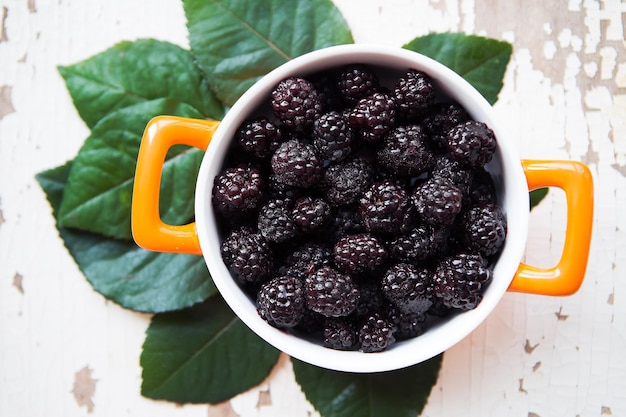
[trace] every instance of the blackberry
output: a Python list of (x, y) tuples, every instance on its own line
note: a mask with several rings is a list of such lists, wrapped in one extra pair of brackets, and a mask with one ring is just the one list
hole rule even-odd
[(285, 271), (289, 271), (304, 279), (307, 275), (311, 274), (316, 270), (325, 266), (331, 266), (333, 262), (333, 253), (332, 248), (322, 244), (311, 242), (307, 242), (298, 247), (285, 258), (284, 265), (279, 272), (286, 273)]
[(265, 117), (261, 117), (244, 123), (239, 129), (236, 134), (237, 140), (243, 150), (261, 159), (269, 158), (278, 147), (281, 141), (282, 133), (281, 128)]
[(263, 177), (259, 169), (246, 165), (240, 165), (227, 168), (217, 175), (215, 179), (212, 191), (213, 197), (213, 203), (217, 210), (223, 214), (230, 215), (237, 215), (243, 212), (248, 212), (256, 209), (262, 200), (265, 194), (264, 190), (265, 186)]
[(441, 261), (437, 267), (433, 277), (433, 287), (435, 296), (439, 298), (444, 306), (464, 310), (470, 310), (475, 308), (479, 304), (482, 299), (482, 289), (491, 281), (492, 272), (487, 266), (487, 261), (479, 254), (460, 253), (449, 257)]
[(507, 231), (507, 226), (505, 216), (501, 208), (493, 203), (481, 203), (471, 207), (463, 213), (461, 220), (462, 240), (466, 244), (468, 249), (479, 252), (484, 256), (490, 256), (496, 254), (502, 247), (504, 243)]
[(410, 229), (415, 217), (415, 211), (408, 194), (402, 187), (390, 181), (379, 183), (375, 183), (361, 196), (359, 204), (359, 212), (363, 225), (368, 232), (376, 234), (394, 235)]
[(473, 178), (471, 184), (469, 193), (464, 204), (471, 205), (477, 204), (483, 202), (496, 204), (497, 202), (496, 186), (492, 177), (484, 168), (473, 170)]
[(418, 176), (429, 169), (434, 165), (435, 159), (434, 155), (427, 145), (427, 134), (421, 126), (417, 125), (412, 125), (404, 127), (398, 127), (386, 135), (380, 147), (377, 152), (377, 162), (390, 171), (398, 175), (409, 176)]
[(395, 343), (394, 333), (396, 329), (395, 325), (387, 318), (380, 314), (372, 314), (365, 319), (359, 330), (359, 350), (367, 353), (383, 351)]
[(276, 175), (272, 174), (268, 176), (268, 199), (284, 200), (286, 203), (291, 204), (295, 203), (295, 201), (303, 195), (303, 189), (295, 186), (286, 184), (282, 182), (277, 179)]
[(221, 256), (224, 263), (235, 277), (241, 282), (259, 283), (269, 277), (272, 272), (273, 266), (273, 254), (266, 240), (258, 233), (253, 232), (250, 228), (242, 227), (231, 232), (224, 240), (221, 245)]
[(325, 235), (330, 242), (335, 242), (342, 237), (349, 235), (363, 233), (365, 230), (361, 222), (357, 209), (353, 208), (350, 206), (345, 206), (336, 210), (330, 222)]
[(257, 297), (257, 311), (262, 318), (275, 327), (289, 328), (294, 327), (299, 324), (304, 314), (305, 306), (305, 300), (303, 286), (301, 281), (293, 277), (285, 276), (280, 276), (272, 279), (263, 285), (259, 291)]
[(318, 118), (323, 112), (322, 98), (315, 89), (312, 83), (302, 78), (296, 77), (290, 77), (280, 82), (271, 93), (271, 106), (275, 115), (286, 127), (299, 131), (305, 130), (311, 126), (316, 118)]
[(353, 312), (357, 306), (359, 298), (359, 290), (357, 286), (349, 275), (340, 273), (336, 270), (330, 267), (322, 267), (305, 278), (305, 295), (307, 306), (310, 310), (317, 312), (327, 317), (339, 317), (346, 316)]
[(284, 242), (295, 237), (298, 232), (298, 228), (291, 215), (291, 210), (283, 200), (270, 200), (260, 208), (257, 223), (258, 229), (262, 236), (268, 241), (277, 243)]
[(393, 89), (393, 97), (396, 103), (399, 115), (406, 119), (414, 118), (420, 115), (434, 102), (435, 96), (435, 89), (431, 81), (430, 77), (423, 72), (411, 68), (406, 74), (399, 79)]
[(349, 204), (357, 201), (360, 195), (370, 186), (372, 179), (372, 167), (368, 162), (361, 158), (355, 158), (329, 167), (325, 170), (323, 180), (323, 190), (329, 203), (335, 206), (340, 206)]
[(348, 104), (353, 105), (361, 99), (370, 96), (379, 89), (379, 83), (377, 75), (367, 66), (359, 64), (355, 64), (344, 67), (341, 71), (338, 77), (337, 86), (339, 95)]
[(334, 110), (339, 111), (344, 107), (344, 103), (343, 99), (339, 93), (337, 87), (337, 71), (329, 70), (316, 74), (314, 74), (308, 79), (313, 83), (314, 87), (320, 95), (322, 101), (323, 107), (327, 111), (332, 111)]
[(418, 214), (426, 223), (437, 226), (442, 226), (451, 225), (461, 210), (462, 206), (462, 193), (460, 189), (449, 181), (440, 177), (432, 177), (415, 188), (412, 197), (413, 203), (417, 210)]
[(359, 277), (360, 299), (354, 314), (358, 319), (368, 315), (385, 310), (388, 306), (390, 302), (389, 301), (380, 290), (380, 284), (377, 279), (367, 279), (367, 277)]
[(335, 263), (339, 269), (349, 274), (374, 271), (385, 263), (388, 257), (388, 253), (382, 243), (375, 237), (366, 233), (351, 235), (345, 236), (338, 240), (334, 247)]
[(474, 121), (467, 121), (456, 126), (449, 130), (446, 137), (447, 143), (446, 143), (448, 152), (451, 158), (471, 167), (480, 168), (490, 161), (495, 153), (496, 147), (496, 139), (494, 133), (485, 123)]
[(355, 106), (349, 114), (349, 122), (354, 128), (358, 136), (364, 141), (370, 143), (379, 142), (394, 126), (396, 119), (396, 112), (394, 100), (389, 95), (382, 93), (375, 93), (358, 101)]
[(396, 330), (394, 333), (394, 337), (398, 340), (405, 340), (417, 337), (424, 333), (426, 325), (425, 326), (426, 315), (423, 313), (409, 313), (403, 312), (395, 306), (391, 306), (385, 313), (389, 321), (395, 326)]
[(276, 151), (271, 158), (271, 169), (277, 181), (290, 185), (305, 188), (311, 187), (317, 183), (322, 174), (322, 162), (318, 157), (312, 145), (293, 139), (283, 143)]
[(306, 196), (299, 199), (295, 202), (292, 214), (294, 222), (305, 232), (312, 232), (318, 230), (327, 224), (331, 216), (331, 209), (328, 203), (323, 198), (314, 198), (310, 196)]
[(470, 120), (470, 117), (463, 107), (457, 103), (439, 103), (432, 105), (426, 115), (422, 118), (421, 123), (429, 134), (431, 145), (434, 149), (445, 151), (447, 142), (446, 137), (449, 130), (459, 124)]
[(313, 140), (313, 144), (322, 158), (334, 162), (345, 159), (352, 151), (351, 145), (353, 134), (350, 126), (346, 118), (339, 112), (333, 111), (323, 115), (314, 121), (312, 134)]
[(458, 187), (462, 192), (464, 196), (470, 195), (469, 194), (474, 176), (474, 170), (464, 165), (457, 161), (451, 159), (447, 156), (438, 156), (436, 160), (434, 167), (431, 173), (432, 177), (440, 177), (449, 181)]
[(323, 329), (323, 345), (332, 349), (339, 350), (352, 350), (357, 346), (358, 338), (356, 330), (353, 323), (343, 318), (329, 318), (324, 322)]
[(431, 278), (432, 273), (424, 268), (419, 268), (406, 263), (398, 263), (389, 268), (383, 277), (381, 285), (382, 291), (388, 299), (404, 313), (424, 313), (430, 308), (433, 303), (432, 287)]
[(432, 226), (426, 223), (420, 223), (406, 234), (402, 235), (391, 241), (389, 246), (392, 257), (399, 261), (422, 265), (426, 265), (431, 263), (440, 257), (444, 250), (448, 233), (446, 228)]

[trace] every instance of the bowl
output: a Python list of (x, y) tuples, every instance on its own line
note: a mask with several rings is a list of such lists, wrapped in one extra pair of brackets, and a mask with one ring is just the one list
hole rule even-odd
[[(580, 287), (585, 273), (591, 234), (593, 211), (593, 187), (591, 174), (585, 165), (577, 161), (519, 160), (509, 128), (498, 119), (491, 106), (476, 89), (449, 68), (427, 57), (405, 49), (376, 45), (355, 44), (325, 48), (298, 57), (275, 69), (250, 87), (232, 107), (221, 122), (162, 116), (154, 118), (146, 128), (138, 159), (133, 198), (132, 228), (134, 238), (138, 245), (148, 250), (202, 254), (214, 282), (222, 297), (238, 317), (254, 332), (271, 345), (293, 357), (316, 366), (340, 371), (361, 373), (389, 371), (420, 363), (443, 352), (463, 339), (481, 324), (491, 313), (507, 291), (515, 291), (556, 296), (572, 294)], [(257, 314), (255, 302), (240, 287), (220, 257), (221, 236), (218, 219), (212, 203), (213, 181), (220, 171), (238, 127), (251, 116), (265, 113), (271, 90), (283, 79), (293, 76), (304, 76), (354, 63), (361, 63), (374, 67), (384, 85), (386, 79), (395, 79), (411, 68), (426, 72), (440, 90), (464, 107), (474, 120), (486, 123), (494, 132), (498, 142), (495, 156), (486, 167), (495, 182), (499, 204), (505, 213), (507, 221), (507, 236), (503, 247), (493, 267), (493, 280), (483, 293), (483, 299), (475, 309), (452, 315), (432, 326), (422, 336), (399, 342), (383, 352), (370, 353), (333, 350), (270, 325)], [(562, 258), (551, 268), (539, 268), (523, 263), (529, 224), (529, 191), (541, 187), (557, 187), (565, 190), (568, 213), (568, 222)], [(195, 223), (179, 226), (164, 224), (159, 217), (158, 208), (161, 168), (168, 148), (176, 144), (186, 144), (206, 150), (198, 175), (195, 200)]]

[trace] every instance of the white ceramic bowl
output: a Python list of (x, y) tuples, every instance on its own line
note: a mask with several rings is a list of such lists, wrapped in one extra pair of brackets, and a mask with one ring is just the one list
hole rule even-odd
[[(293, 357), (317, 366), (341, 371), (360, 372), (374, 372), (394, 370), (424, 361), (446, 350), (464, 338), (483, 322), (496, 306), (509, 286), (520, 263), (526, 244), (529, 213), (528, 185), (520, 161), (514, 150), (506, 128), (500, 124), (488, 102), (466, 81), (448, 68), (429, 58), (408, 50), (383, 46), (358, 44), (332, 47), (307, 54), (289, 61), (267, 75), (251, 87), (231, 108), (215, 132), (201, 166), (197, 183), (195, 207), (196, 222), (201, 249), (216, 287), (228, 304), (244, 323), (267, 342)], [(430, 328), (422, 336), (397, 343), (387, 350), (379, 353), (364, 353), (357, 351), (340, 351), (330, 349), (273, 327), (258, 316), (254, 301), (244, 294), (220, 258), (220, 239), (214, 210), (211, 203), (211, 195), (214, 179), (222, 167), (222, 162), (237, 129), (250, 115), (265, 112), (270, 92), (281, 80), (291, 76), (302, 76), (352, 63), (363, 63), (375, 66), (384, 84), (385, 74), (393, 79), (398, 77), (411, 68), (423, 71), (430, 75), (440, 89), (463, 106), (475, 120), (484, 122), (493, 129), (498, 141), (497, 154), (487, 167), (494, 177), (499, 195), (499, 202), (507, 215), (508, 229), (505, 245), (493, 272), (493, 280), (484, 293), (484, 298), (477, 308), (454, 316)]]

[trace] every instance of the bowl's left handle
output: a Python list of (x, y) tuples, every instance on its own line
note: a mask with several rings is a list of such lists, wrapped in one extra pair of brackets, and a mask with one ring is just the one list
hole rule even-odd
[(168, 149), (177, 144), (187, 145), (206, 150), (214, 132), (218, 125), (219, 121), (193, 119), (170, 116), (159, 116), (152, 119), (146, 127), (139, 150), (133, 191), (131, 221), (133, 237), (136, 243), (142, 248), (154, 251), (194, 254), (200, 254), (201, 250), (195, 223), (191, 223), (183, 225), (171, 225), (164, 223), (161, 219), (159, 211), (160, 186), (163, 167)]

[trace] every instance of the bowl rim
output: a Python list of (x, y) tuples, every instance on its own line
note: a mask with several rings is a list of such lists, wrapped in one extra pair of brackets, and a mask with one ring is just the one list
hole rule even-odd
[[(271, 345), (293, 357), (316, 366), (346, 372), (379, 372), (399, 369), (425, 361), (445, 351), (466, 337), (483, 322), (501, 300), (516, 272), (525, 250), (529, 218), (528, 186), (521, 164), (509, 135), (501, 124), (492, 107), (477, 90), (455, 72), (434, 60), (418, 53), (403, 48), (368, 44), (351, 44), (330, 47), (314, 51), (293, 59), (270, 72), (248, 89), (226, 114), (215, 132), (201, 163), (197, 181), (195, 205), (196, 225), (202, 253), (214, 283), (223, 298), (237, 316), (255, 333)], [(484, 121), (492, 128), (498, 140), (497, 156), (492, 163), (501, 188), (507, 191), (501, 194), (501, 203), (507, 215), (507, 236), (503, 250), (494, 267), (492, 282), (486, 290), (482, 301), (475, 309), (458, 314), (441, 324), (429, 329), (419, 337), (396, 343), (393, 347), (382, 352), (372, 353), (333, 350), (287, 333), (270, 325), (259, 316), (253, 301), (242, 291), (221, 260), (219, 235), (211, 200), (213, 182), (236, 129), (282, 79), (295, 75), (306, 75), (320, 70), (352, 63), (364, 63), (386, 67), (390, 65), (399, 70), (413, 68), (424, 71), (465, 108), (475, 120)]]

